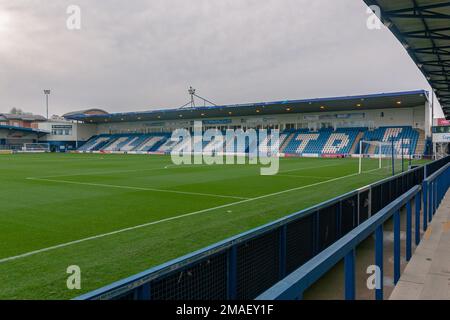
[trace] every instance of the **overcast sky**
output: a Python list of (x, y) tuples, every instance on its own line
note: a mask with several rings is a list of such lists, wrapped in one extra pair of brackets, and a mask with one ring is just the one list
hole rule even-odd
[[(384, 27), (380, 30), (369, 30), (366, 25), (368, 15), (363, 0), (128, 0), (56, 0), (0, 0), (0, 112), (7, 112), (13, 107), (40, 114), (45, 114), (43, 89), (52, 89), (50, 100), (50, 114), (61, 114), (71, 111), (95, 107), (102, 108), (110, 112), (143, 110), (179, 107), (188, 101), (187, 88), (192, 84), (199, 94), (218, 104), (225, 104), (309, 98), (422, 89), (430, 90), (427, 82), (395, 37)], [(81, 30), (69, 30), (66, 25), (69, 15), (66, 11), (69, 5), (78, 5), (81, 10)]]

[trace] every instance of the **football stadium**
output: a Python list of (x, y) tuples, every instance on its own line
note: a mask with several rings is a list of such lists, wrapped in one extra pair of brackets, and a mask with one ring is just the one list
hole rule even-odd
[[(110, 112), (105, 108), (85, 108), (52, 118), (27, 114), (0, 113), (0, 169), (2, 178), (0, 224), (0, 299), (149, 300), (201, 300), (400, 299), (448, 299), (448, 265), (449, 261), (448, 236), (450, 169), (449, 142), (448, 69), (449, 25), (450, 3), (441, 1), (406, 1), (364, 1), (380, 8), (382, 21), (406, 48), (429, 82), (432, 89), (382, 92), (362, 92), (358, 95), (338, 96), (324, 95), (318, 98), (218, 105), (198, 95), (193, 87), (189, 88), (189, 102), (182, 107), (152, 108), (147, 111)], [(445, 118), (436, 118), (436, 110), (442, 108)], [(367, 278), (373, 273), (374, 287), (369, 287)]]

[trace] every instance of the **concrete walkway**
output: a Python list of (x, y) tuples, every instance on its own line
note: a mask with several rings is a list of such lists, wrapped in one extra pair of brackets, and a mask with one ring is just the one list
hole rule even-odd
[(421, 242), (414, 253), (413, 257), (406, 267), (398, 283), (390, 297), (390, 300), (450, 300), (450, 190), (441, 204)]

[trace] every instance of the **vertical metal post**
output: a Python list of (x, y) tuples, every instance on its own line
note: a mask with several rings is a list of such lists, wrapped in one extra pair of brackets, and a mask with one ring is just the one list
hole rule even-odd
[(235, 300), (237, 297), (237, 246), (233, 246), (229, 249), (228, 254), (228, 300)]
[(151, 299), (150, 288), (151, 288), (150, 283), (146, 283), (136, 289), (136, 299), (139, 300), (149, 300)]
[(379, 160), (379, 169), (382, 169), (382, 144), (383, 143), (379, 142), (379, 149), (378, 153), (380, 154), (378, 154)]
[(287, 225), (283, 225), (280, 229), (280, 242), (279, 267), (280, 279), (284, 278), (286, 275), (286, 239)]
[(412, 149), (411, 144), (410, 142), (409, 149), (409, 165), (411, 168), (412, 162)]
[(432, 181), (431, 181), (428, 188), (428, 222), (431, 222), (433, 214), (433, 208), (432, 210), (433, 200), (433, 191), (434, 187), (433, 186), (434, 182)]
[(400, 278), (400, 254), (401, 256), (400, 247), (400, 212), (398, 209), (394, 214), (394, 284), (396, 285), (398, 282)]
[(392, 163), (392, 176), (396, 175), (395, 174), (395, 168), (394, 151), (394, 140), (395, 139), (391, 138), (391, 147), (392, 151), (391, 149)]
[(313, 254), (316, 255), (320, 250), (319, 237), (320, 229), (319, 231), (320, 221), (320, 213), (321, 212), (317, 211), (316, 212), (313, 219)]
[(46, 116), (47, 120), (49, 119), (48, 110), (48, 98), (50, 97), (48, 97), (51, 92), (51, 90), (47, 89), (46, 90), (45, 88), (44, 93), (46, 97)]
[(338, 232), (338, 236), (341, 237), (342, 235), (342, 201), (339, 201), (339, 202), (336, 208), (336, 219)]
[(404, 172), (404, 149), (403, 151), (404, 147), (404, 141), (402, 137), (401, 139), (401, 151), (402, 167), (402, 172)]
[(436, 204), (435, 202), (435, 198), (436, 182), (436, 178), (431, 185), (432, 191), (430, 197), (431, 197), (430, 202), (431, 208), (430, 221), (432, 221), (433, 216), (434, 216)]
[(435, 214), (437, 210), (439, 205), (438, 200), (439, 202), (438, 195), (438, 191), (439, 177), (435, 180), (434, 187), (435, 187), (434, 194), (434, 202), (433, 200), (434, 206), (433, 215)]
[(359, 166), (359, 174), (363, 173), (362, 172), (362, 160), (363, 154), (362, 150), (363, 142), (361, 139), (360, 144), (360, 151)]
[(412, 253), (412, 215), (411, 200), (409, 200), (406, 205), (407, 212), (406, 227), (406, 261), (410, 261)]
[(427, 211), (428, 207), (428, 185), (427, 181), (425, 181), (422, 183), (422, 187), (423, 205), (423, 231), (426, 231), (427, 229), (428, 219), (428, 215)]
[(420, 193), (418, 193), (415, 197), (415, 240), (416, 246), (419, 245), (420, 241), (420, 218), (421, 200)]
[(355, 249), (353, 249), (345, 256), (344, 260), (345, 276), (345, 299), (348, 300), (354, 300), (356, 291), (355, 286)]
[(383, 300), (383, 276), (384, 272), (383, 271), (384, 268), (383, 263), (384, 265), (383, 258), (383, 226), (382, 224), (376, 229), (375, 236), (375, 263), (378, 268), (379, 268), (380, 272), (379, 278), (380, 282), (376, 284), (380, 286), (376, 288), (375, 295), (376, 300)]

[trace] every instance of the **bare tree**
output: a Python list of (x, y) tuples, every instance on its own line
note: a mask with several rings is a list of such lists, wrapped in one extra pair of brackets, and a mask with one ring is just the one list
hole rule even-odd
[(24, 112), (22, 109), (14, 107), (12, 108), (11, 109), (9, 113), (11, 114), (20, 115), (30, 115), (33, 113), (29, 112)]

